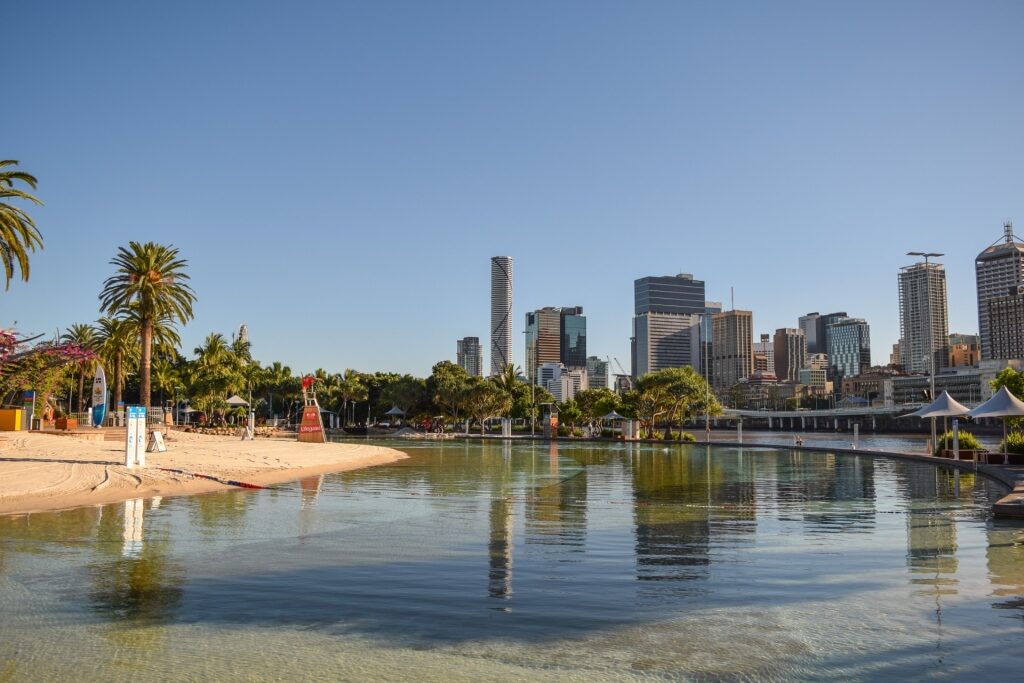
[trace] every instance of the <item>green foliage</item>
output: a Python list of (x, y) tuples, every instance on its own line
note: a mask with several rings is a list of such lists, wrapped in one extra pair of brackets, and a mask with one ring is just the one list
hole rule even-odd
[[(960, 450), (985, 450), (976, 437), (972, 433), (964, 431), (960, 431), (958, 437), (958, 442)], [(953, 446), (953, 435), (952, 431), (948, 431), (939, 437), (937, 446), (934, 453), (937, 455), (943, 450), (952, 450)]]
[(1009, 453), (1020, 454), (1024, 455), (1024, 433), (1016, 431), (1007, 433), (1006, 440), (1000, 444), (1000, 449), (1002, 452)]
[[(1009, 392), (1019, 399), (1024, 400), (1024, 372), (1020, 372), (1010, 368), (1005, 368), (990, 383), (992, 388), (996, 391), (1005, 386)], [(1024, 424), (1024, 418), (1016, 417), (1005, 418), (1011, 427), (1017, 428)]]
[(473, 378), (465, 393), (465, 410), (468, 415), (476, 420), (480, 426), (482, 435), (484, 431), (484, 424), (487, 419), (507, 414), (512, 406), (512, 400), (508, 393), (495, 382), (478, 378)]
[(5, 281), (5, 289), (8, 289), (16, 271), (20, 271), (21, 279), (27, 282), (29, 278), (29, 264), (28, 253), (42, 247), (42, 238), (33, 220), (25, 210), (8, 202), (9, 199), (21, 200), (37, 205), (42, 205), (41, 201), (31, 193), (16, 187), (16, 182), (35, 190), (37, 182), (35, 177), (27, 173), (8, 169), (19, 164), (14, 160), (0, 160), (0, 262), (3, 266)]

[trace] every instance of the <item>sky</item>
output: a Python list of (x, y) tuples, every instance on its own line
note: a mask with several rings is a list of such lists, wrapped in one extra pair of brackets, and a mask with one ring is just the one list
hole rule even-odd
[(98, 318), (98, 296), (118, 245), (151, 240), (179, 247), (199, 299), (181, 338), (188, 352), (212, 331), (230, 335), (246, 323), (257, 359), (283, 361), (296, 371), (389, 370), (426, 376), (436, 361), (454, 358), (457, 338), (489, 338), (489, 257), (514, 256), (514, 356), (523, 365), (523, 314), (544, 306), (583, 306), (588, 318), (588, 352), (628, 365), (634, 279), (685, 272), (706, 281), (708, 298), (754, 311), (755, 334), (795, 326), (801, 314), (842, 310), (870, 322), (875, 364), (884, 364), (899, 333), (897, 272), (914, 261), (906, 251), (942, 252), (948, 276), (950, 332), (977, 332), (973, 256), (1001, 237), (1003, 221), (1016, 219), (1024, 235), (1024, 54), (1020, 41), (1024, 2), (308, 2), (126, 2), (6, 3), (0, 156), (37, 176), (44, 207), (32, 210), (46, 244), (31, 260), (31, 280), (0, 293), (0, 326), (46, 333)]

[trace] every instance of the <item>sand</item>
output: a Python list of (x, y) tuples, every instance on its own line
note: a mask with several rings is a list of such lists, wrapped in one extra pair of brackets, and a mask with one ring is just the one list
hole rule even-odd
[(354, 469), (388, 463), (407, 457), (399, 451), (377, 446), (354, 444), (309, 444), (283, 439), (262, 439), (243, 441), (238, 438), (173, 432), (166, 436), (168, 450), (163, 453), (147, 453), (146, 467), (129, 469), (124, 464), (124, 443), (118, 440), (100, 441), (45, 433), (5, 432), (0, 437), (0, 514), (23, 513), (117, 502), (130, 499), (200, 493), (234, 488), (228, 484), (160, 470), (167, 468), (210, 475), (220, 479), (264, 485), (289, 481), (306, 476)]

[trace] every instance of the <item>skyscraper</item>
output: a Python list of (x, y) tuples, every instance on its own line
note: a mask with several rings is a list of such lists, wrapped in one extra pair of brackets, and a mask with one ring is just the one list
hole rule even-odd
[(828, 331), (829, 345), (828, 354), (830, 375), (836, 386), (841, 386), (842, 379), (859, 375), (871, 366), (869, 325), (862, 318), (842, 318), (831, 323)]
[(608, 388), (608, 374), (609, 366), (607, 361), (595, 356), (589, 356), (586, 360), (586, 365), (589, 388)]
[(635, 316), (633, 320), (632, 355), (634, 378), (665, 368), (687, 366), (699, 367), (698, 353), (699, 339), (695, 332), (698, 328), (699, 318), (705, 311), (704, 282), (696, 280), (689, 273), (675, 276), (647, 277), (636, 280), (634, 284), (635, 304)]
[(715, 387), (719, 389), (727, 389), (753, 373), (753, 331), (752, 312), (744, 310), (731, 310), (712, 315), (713, 334), (712, 349), (712, 365)]
[(901, 346), (902, 363), (905, 370), (911, 373), (929, 373), (933, 364), (936, 371), (948, 364), (948, 325), (946, 280), (944, 267), (937, 263), (919, 263), (901, 269), (898, 277), (899, 287)]
[(760, 334), (760, 342), (754, 343), (753, 348), (754, 355), (755, 371), (760, 370), (765, 373), (776, 374), (775, 351), (775, 346), (768, 334)]
[(483, 367), (482, 346), (478, 337), (466, 337), (457, 341), (457, 364), (464, 369), (472, 376), (483, 376)]
[(799, 370), (805, 366), (807, 353), (806, 348), (806, 340), (803, 330), (795, 328), (778, 328), (774, 335), (774, 362), (775, 374), (780, 381), (791, 382), (795, 383), (799, 381)]
[(531, 382), (537, 382), (537, 369), (547, 363), (561, 363), (569, 368), (586, 368), (586, 318), (583, 314), (583, 308), (578, 306), (561, 308), (557, 307), (547, 307), (527, 313), (525, 317), (526, 349), (526, 373)]
[(817, 321), (820, 316), (819, 312), (812, 312), (798, 318), (798, 327), (804, 332), (808, 354), (819, 353), (825, 353), (824, 349), (820, 348), (817, 333)]
[(504, 367), (512, 362), (512, 304), (513, 282), (513, 258), (508, 256), (496, 256), (491, 258), (491, 326), (490, 359), (491, 375), (500, 374)]
[(1001, 338), (997, 340), (999, 351), (993, 348), (993, 332), (990, 320), (990, 302), (997, 298), (1004, 299), (997, 306), (1000, 312), (1010, 312), (1016, 307), (1004, 297), (1013, 297), (1024, 293), (1024, 244), (1014, 237), (1012, 223), (1008, 222), (1004, 226), (1003, 238), (987, 248), (976, 257), (976, 272), (979, 326), (982, 359), (1007, 358), (1019, 357), (1003, 355), (1024, 344), (1024, 330), (1015, 324), (1016, 317), (1005, 318), (1000, 325)]

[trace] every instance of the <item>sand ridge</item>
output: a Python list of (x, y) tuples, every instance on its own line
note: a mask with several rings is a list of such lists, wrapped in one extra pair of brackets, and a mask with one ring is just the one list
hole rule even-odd
[(124, 465), (124, 444), (118, 441), (97, 441), (67, 436), (28, 432), (6, 432), (0, 440), (0, 514), (33, 512), (115, 502), (129, 499), (198, 493), (226, 489), (229, 485), (159, 469), (166, 468), (210, 475), (222, 480), (233, 480), (265, 485), (292, 480), (303, 476), (354, 469), (393, 462), (408, 456), (399, 451), (379, 446), (346, 443), (310, 444), (284, 439), (262, 439), (243, 441), (239, 438), (172, 432), (166, 435), (168, 450), (164, 453), (147, 453), (147, 467), (130, 469)]

